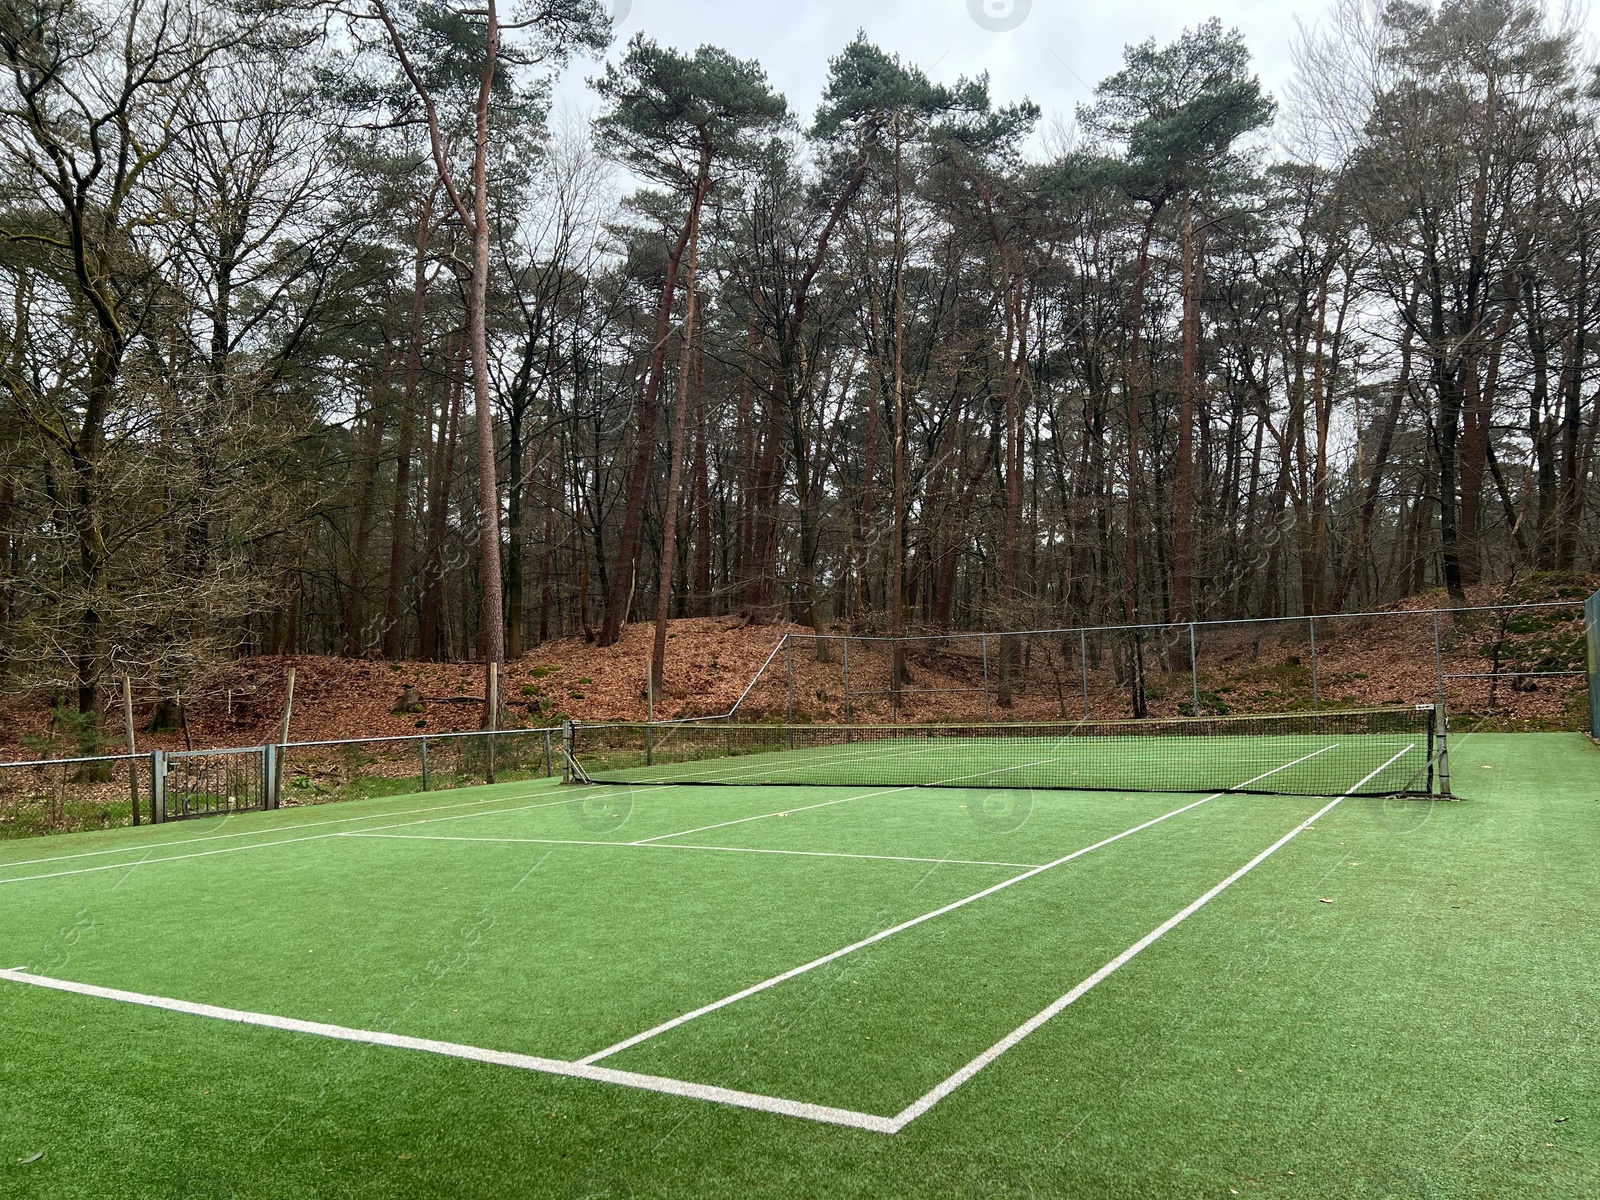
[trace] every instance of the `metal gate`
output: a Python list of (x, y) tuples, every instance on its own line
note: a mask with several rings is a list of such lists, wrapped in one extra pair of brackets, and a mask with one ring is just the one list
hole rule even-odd
[(241, 749), (156, 752), (152, 755), (154, 821), (159, 822), (275, 808), (275, 746)]

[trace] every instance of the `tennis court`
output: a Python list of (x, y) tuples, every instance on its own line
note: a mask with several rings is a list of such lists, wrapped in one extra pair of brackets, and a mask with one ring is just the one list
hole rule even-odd
[[(133, 1180), (152, 1145), (190, 1157), (207, 1180), (218, 1157), (292, 1195), (308, 1176), (266, 1165), (376, 1124), (403, 1141), (436, 1120), (472, 1122), (474, 1144), (509, 1122), (542, 1147), (537, 1165), (496, 1141), (493, 1162), (454, 1163), (436, 1135), (328, 1192), (391, 1194), (399, 1174), (441, 1194), (503, 1194), (505, 1171), (532, 1171), (555, 1194), (668, 1194), (699, 1178), (708, 1194), (794, 1194), (778, 1161), (827, 1141), (833, 1194), (1054, 1194), (1037, 1181), (1071, 1167), (1092, 1195), (1141, 1170), (1154, 1175), (1119, 1194), (1177, 1194), (1197, 1170), (1222, 1195), (1256, 1168), (1249, 1146), (1330, 1119), (1356, 1121), (1373, 1094), (1398, 1086), (1385, 1129), (1415, 1132), (1449, 1080), (1469, 1153), (1423, 1146), (1450, 1179), (1478, 1177), (1480, 1144), (1550, 1088), (1579, 1108), (1573, 1088), (1596, 1077), (1592, 1028), (1560, 1023), (1597, 997), (1570, 955), (1595, 942), (1593, 887), (1560, 900), (1581, 927), (1552, 958), (1549, 937), (1492, 938), (1597, 864), (1594, 752), (1580, 737), (1477, 738), (1456, 751), (1468, 803), (1391, 798), (1427, 779), (1429, 731), (1363, 725), (1121, 745), (1124, 789), (999, 786), (1093, 776), (1116, 757), (1108, 739), (899, 737), (828, 746), (825, 735), (781, 727), (729, 754), (653, 732), (645, 765), (617, 734), (579, 747), (578, 768), (609, 782), (516, 784), (4, 846), (0, 882), (0, 1002), (15, 1048), (12, 1084), (37, 1056), (78, 1064), (63, 1095), (30, 1075), (28, 1117), (9, 1116), (8, 1139), (70, 1111), (97, 1161), (117, 1146)], [(1429, 1042), (1463, 1040), (1490, 1015), (1503, 1023), (1485, 1056), (1528, 1054), (1503, 1081), (1485, 1059), (1443, 1063)], [(1535, 743), (1568, 767), (1571, 789), (1507, 787)], [(1305, 1150), (1258, 1192), (1340, 1168), (1342, 1136), (1328, 1128), (1324, 1160)], [(1517, 868), (1556, 835), (1565, 823), (1563, 861), (1534, 881)], [(1561, 1130), (1588, 1179), (1597, 1149), (1592, 1124)], [(1235, 1130), (1234, 1105), (1263, 1103), (1285, 1129)], [(1383, 1148), (1353, 1194), (1378, 1194), (1393, 1154)], [(943, 1149), (961, 1144), (980, 1176), (949, 1176)], [(1398, 938), (1409, 927), (1439, 958), (1418, 966)], [(1462, 953), (1483, 974), (1461, 995)], [(1447, 990), (1457, 1011), (1449, 1020), (1428, 1007)], [(1191, 791), (1224, 770), (1231, 790)], [(767, 781), (845, 776), (851, 785)]]

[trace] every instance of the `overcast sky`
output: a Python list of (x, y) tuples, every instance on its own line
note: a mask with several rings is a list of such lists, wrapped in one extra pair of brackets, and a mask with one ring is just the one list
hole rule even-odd
[[(997, 101), (1033, 98), (1050, 118), (1070, 118), (1076, 104), (1089, 98), (1094, 83), (1119, 68), (1124, 45), (1153, 37), (1164, 44), (1212, 15), (1243, 32), (1264, 83), (1276, 95), (1291, 72), (1290, 43), (1296, 32), (1295, 18), (1314, 24), (1326, 12), (1324, 0), (1214, 0), (1210, 5), (1161, 0), (858, 0), (613, 0), (617, 38), (612, 55), (640, 29), (661, 43), (688, 51), (704, 43), (716, 44), (741, 57), (758, 59), (803, 122), (813, 114), (825, 81), (828, 61), (862, 28), (873, 42), (917, 65), (941, 83), (987, 71)], [(558, 87), (558, 102), (579, 113), (598, 106), (582, 80), (596, 71), (594, 62), (578, 62)], [(974, 13), (974, 8), (993, 26), (987, 29)]]
[[(1291, 47), (1299, 21), (1309, 26), (1325, 20), (1330, 0), (989, 0), (611, 0), (617, 36), (612, 55), (640, 29), (660, 42), (689, 52), (701, 44), (716, 44), (741, 57), (758, 59), (803, 122), (810, 119), (820, 97), (830, 59), (862, 28), (874, 43), (921, 67), (940, 83), (988, 71), (995, 100), (1006, 102), (1028, 97), (1042, 106), (1046, 120), (1070, 118), (1076, 104), (1089, 98), (1094, 84), (1119, 68), (1124, 45), (1153, 37), (1163, 44), (1213, 15), (1242, 31), (1266, 89), (1281, 99), (1292, 70)], [(558, 103), (578, 114), (598, 107), (583, 78), (597, 72), (595, 62), (576, 62), (557, 88)]]

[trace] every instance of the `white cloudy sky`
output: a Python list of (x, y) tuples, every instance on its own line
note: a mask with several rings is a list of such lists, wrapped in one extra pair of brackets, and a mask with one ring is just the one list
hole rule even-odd
[[(1164, 43), (1213, 15), (1243, 32), (1265, 86), (1280, 98), (1292, 72), (1291, 47), (1299, 21), (1311, 26), (1326, 19), (1328, 0), (990, 0), (612, 0), (619, 46), (640, 29), (662, 43), (688, 50), (706, 42), (719, 45), (742, 57), (758, 59), (803, 121), (814, 111), (826, 76), (827, 62), (861, 28), (874, 42), (916, 64), (940, 82), (988, 71), (996, 99), (1004, 102), (1027, 96), (1039, 103), (1047, 116), (1070, 118), (1075, 104), (1088, 98), (1095, 82), (1118, 69), (1124, 45), (1153, 37)], [(560, 83), (557, 102), (576, 113), (596, 106), (582, 79), (596, 70), (594, 63), (577, 63)], [(969, 3), (999, 7), (1026, 6), (1020, 25), (1008, 33), (982, 28), (969, 11)]]

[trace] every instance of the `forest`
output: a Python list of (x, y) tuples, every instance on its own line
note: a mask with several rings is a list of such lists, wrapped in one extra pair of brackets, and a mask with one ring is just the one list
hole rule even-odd
[[(559, 636), (613, 645), (627, 622), (656, 622), (652, 681), (661, 689), (667, 620), (709, 614), (880, 634), (1357, 612), (1436, 588), (1446, 604), (1536, 573), (1600, 570), (1594, 457), (1600, 422), (1600, 85), (1579, 28), (1529, 0), (1337, 1), (1301, 34), (1290, 86), (1268, 95), (1242, 37), (1214, 20), (1127, 48), (1075, 112), (1049, 113), (987, 76), (944, 82), (862, 34), (837, 49), (816, 111), (798, 112), (755, 60), (615, 34), (598, 0), (532, 0), (514, 9), (431, 0), (13, 0), (0, 20), (0, 689), (48, 690), (84, 714), (106, 704), (116, 675), (177, 688), (218, 662), (255, 653), (503, 663)], [(552, 103), (554, 81), (571, 70), (590, 77), (598, 107), (576, 114)]]

